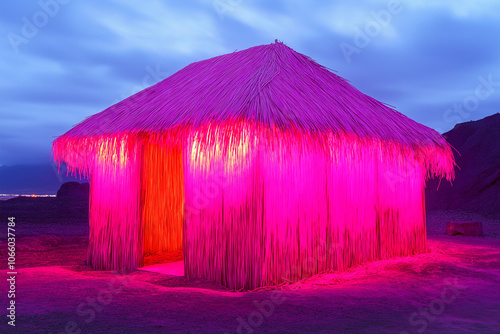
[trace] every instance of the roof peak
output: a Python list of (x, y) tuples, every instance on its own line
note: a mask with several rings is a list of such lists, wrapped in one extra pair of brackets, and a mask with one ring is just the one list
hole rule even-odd
[(411, 120), (382, 103), (360, 92), (345, 80), (310, 58), (296, 51), (276, 39), (274, 43), (257, 46), (193, 63), (160, 82), (139, 92), (99, 113), (88, 118), (68, 132), (68, 136), (86, 136), (121, 132), (158, 131), (185, 125), (196, 127), (211, 121), (219, 122), (244, 119), (268, 126), (277, 126), (280, 130), (299, 129), (311, 132), (331, 131), (396, 141), (407, 144), (422, 143), (443, 143), (441, 136), (436, 132)]

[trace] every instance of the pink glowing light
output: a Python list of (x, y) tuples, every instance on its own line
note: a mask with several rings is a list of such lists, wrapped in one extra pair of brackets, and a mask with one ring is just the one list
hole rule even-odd
[(248, 289), (281, 283), (286, 280), (296, 281), (327, 270), (343, 270), (367, 261), (420, 253), (426, 249), (424, 190), (426, 180), (431, 174), (453, 179), (454, 162), (450, 147), (438, 133), (405, 117), (374, 99), (368, 97), (331, 72), (280, 43), (274, 43), (195, 63), (159, 83), (86, 120), (55, 141), (53, 145), (54, 160), (66, 162), (71, 172), (89, 175), (91, 184), (89, 264), (96, 269), (117, 270), (141, 267), (145, 256), (182, 250), (186, 276), (212, 279), (234, 289)]

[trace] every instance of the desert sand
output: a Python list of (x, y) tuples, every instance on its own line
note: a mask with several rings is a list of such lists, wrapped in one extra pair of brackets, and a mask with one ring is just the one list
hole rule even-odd
[[(0, 329), (2, 333), (259, 333), (500, 333), (500, 220), (456, 211), (429, 212), (427, 216), (429, 253), (411, 257), (366, 264), (353, 269), (348, 273), (330, 276), (330, 281), (321, 280), (322, 285), (314, 285), (314, 279), (300, 288), (297, 284), (280, 289), (257, 292), (233, 292), (218, 284), (204, 280), (188, 280), (183, 277), (138, 270), (124, 273), (92, 271), (85, 263), (88, 234), (87, 201), (64, 201), (58, 198), (18, 198), (0, 203), (1, 219), (7, 226), (7, 217), (16, 216), (17, 251), (16, 320), (15, 329), (7, 325), (5, 314)], [(448, 220), (471, 221), (483, 221), (486, 237), (478, 238), (445, 236), (445, 225)], [(7, 263), (5, 238), (2, 238), (2, 262)], [(8, 287), (4, 278), (0, 289), (7, 291)], [(7, 277), (7, 271), (2, 269), (2, 277)], [(6, 298), (2, 291), (2, 305)]]

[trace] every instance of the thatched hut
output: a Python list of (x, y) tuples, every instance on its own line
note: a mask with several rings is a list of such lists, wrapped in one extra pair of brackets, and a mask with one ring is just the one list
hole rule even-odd
[(453, 179), (454, 162), (450, 146), (437, 132), (411, 120), (388, 106), (362, 93), (328, 69), (281, 43), (277, 42), (193, 63), (162, 81), (88, 118), (54, 141), (53, 156), (56, 161), (65, 162), (72, 171), (86, 174), (90, 179), (90, 239), (87, 263), (96, 270), (118, 270), (142, 267), (144, 255), (173, 251), (182, 249), (186, 276), (212, 279), (234, 289), (248, 289), (281, 282), (285, 279), (296, 280), (327, 270), (342, 270), (365, 261), (418, 253), (426, 249), (424, 193), (425, 180), (432, 175)]

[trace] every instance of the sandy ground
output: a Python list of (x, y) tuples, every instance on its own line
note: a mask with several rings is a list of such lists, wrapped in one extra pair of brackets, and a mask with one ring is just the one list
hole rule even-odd
[[(428, 255), (388, 261), (361, 266), (352, 271), (350, 279), (340, 283), (333, 280), (329, 286), (256, 292), (232, 292), (213, 282), (141, 271), (123, 273), (91, 271), (84, 263), (88, 236), (88, 227), (85, 214), (86, 203), (63, 203), (51, 198), (39, 203), (29, 199), (0, 204), (0, 218), (6, 228), (8, 215), (16, 216), (17, 238), (16, 328), (7, 325), (6, 270), (1, 270), (0, 291), (3, 313), (0, 333), (401, 333), (500, 333), (500, 220), (456, 212), (437, 212), (428, 214), (429, 245), (433, 251)], [(485, 227), (486, 238), (452, 237), (443, 235), (445, 223), (450, 220), (468, 221), (482, 221)], [(6, 263), (6, 234), (2, 232), (0, 261)]]

